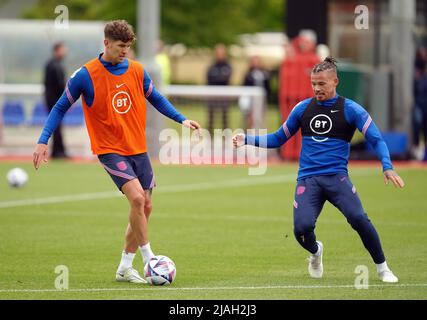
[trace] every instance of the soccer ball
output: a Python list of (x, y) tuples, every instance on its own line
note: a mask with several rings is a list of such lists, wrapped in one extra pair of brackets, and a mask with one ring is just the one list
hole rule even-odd
[(170, 285), (174, 280), (176, 276), (176, 267), (173, 261), (169, 257), (158, 255), (151, 258), (149, 262), (145, 264), (144, 271), (145, 278), (149, 284), (157, 286), (160, 285)]
[(27, 183), (28, 179), (28, 174), (23, 169), (19, 168), (12, 168), (7, 174), (7, 180), (10, 186), (12, 187), (19, 188), (23, 186)]

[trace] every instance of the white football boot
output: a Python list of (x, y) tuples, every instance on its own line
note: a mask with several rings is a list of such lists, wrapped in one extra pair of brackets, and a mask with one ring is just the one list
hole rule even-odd
[(124, 274), (116, 273), (116, 281), (121, 282), (128, 282), (136, 284), (145, 284), (148, 282), (140, 276), (137, 270), (131, 267), (124, 272)]
[(396, 283), (398, 282), (398, 278), (393, 274), (391, 270), (385, 270), (379, 273), (378, 274), (379, 278), (384, 282), (389, 283)]
[(312, 254), (311, 253), (308, 259), (309, 262), (308, 267), (308, 269), (309, 273), (312, 278), (322, 278), (323, 274), (323, 265), (322, 261), (323, 249), (323, 244), (319, 241), (317, 241), (317, 242), (320, 252), (318, 255)]

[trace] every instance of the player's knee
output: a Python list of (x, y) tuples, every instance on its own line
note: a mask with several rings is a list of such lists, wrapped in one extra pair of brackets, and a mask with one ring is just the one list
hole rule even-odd
[(152, 204), (151, 200), (147, 200), (146, 202), (145, 200), (144, 209), (145, 214), (150, 214), (152, 210)]
[(131, 203), (132, 207), (139, 210), (144, 208), (145, 204), (145, 197), (143, 195), (139, 195), (132, 198)]
[(302, 222), (299, 223), (295, 223), (294, 226), (294, 233), (296, 237), (298, 237), (302, 235), (307, 234), (313, 231), (314, 227), (314, 226), (312, 223)]
[(359, 214), (354, 214), (347, 217), (347, 220), (354, 229), (358, 229), (359, 228), (367, 223), (370, 223), (370, 221), (367, 216), (367, 215), (363, 213), (364, 214), (357, 213)]

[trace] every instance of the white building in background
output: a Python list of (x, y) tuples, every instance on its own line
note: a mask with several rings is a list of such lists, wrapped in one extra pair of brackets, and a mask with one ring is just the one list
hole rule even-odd
[(242, 50), (243, 55), (247, 57), (254, 56), (258, 56), (271, 61), (272, 63), (279, 64), (282, 62), (285, 57), (285, 51), (284, 46), (289, 42), (288, 38), (284, 33), (280, 32), (263, 32), (265, 33), (245, 34), (240, 36), (240, 43)]

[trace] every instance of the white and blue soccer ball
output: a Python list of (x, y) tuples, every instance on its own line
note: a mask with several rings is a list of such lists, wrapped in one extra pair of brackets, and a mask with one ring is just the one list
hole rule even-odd
[(166, 256), (158, 255), (151, 258), (149, 262), (145, 264), (144, 269), (144, 274), (145, 278), (149, 284), (157, 286), (162, 285), (170, 285), (174, 280), (176, 276), (176, 267), (174, 263), (171, 259)]
[(12, 168), (7, 174), (7, 178), (8, 184), (12, 187), (19, 188), (24, 186), (28, 181), (28, 175), (24, 169), (20, 168)]

